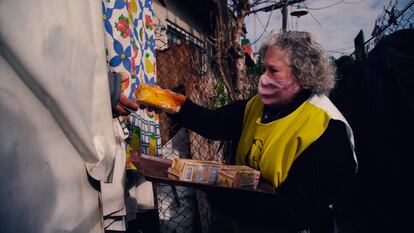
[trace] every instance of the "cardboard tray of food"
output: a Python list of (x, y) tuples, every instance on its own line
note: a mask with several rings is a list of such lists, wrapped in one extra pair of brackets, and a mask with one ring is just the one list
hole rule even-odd
[[(170, 171), (173, 167), (173, 160), (166, 159), (158, 157), (140, 154), (136, 152), (132, 152), (132, 162), (137, 168), (139, 173), (141, 173), (145, 176), (146, 180), (155, 183), (163, 183), (172, 185), (185, 186), (207, 191), (227, 191), (248, 192), (252, 192), (260, 194), (275, 194), (274, 190), (271, 184), (261, 179), (258, 182), (257, 186), (253, 189), (246, 189), (245, 187), (241, 188), (236, 185), (230, 184), (226, 184), (226, 186), (208, 183), (208, 182), (203, 183), (187, 180), (181, 180), (177, 175), (179, 174), (174, 175), (174, 171)], [(229, 176), (233, 176), (238, 173), (235, 170), (235, 166), (228, 166), (224, 170), (224, 174), (220, 174), (223, 180), (220, 182), (232, 182), (233, 178), (229, 180)], [(237, 165), (237, 169), (244, 169)], [(211, 162), (214, 168), (215, 162)]]

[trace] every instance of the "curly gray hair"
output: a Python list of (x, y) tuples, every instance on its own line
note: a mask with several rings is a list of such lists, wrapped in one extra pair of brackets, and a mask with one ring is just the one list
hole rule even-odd
[(259, 52), (261, 57), (263, 57), (269, 47), (277, 47), (287, 53), (289, 64), (292, 69), (293, 76), (296, 78), (303, 89), (308, 89), (317, 94), (328, 94), (334, 88), (336, 80), (335, 76), (336, 72), (335, 68), (329, 61), (319, 43), (316, 42), (311, 34), (307, 32), (294, 31), (288, 32), (277, 32), (273, 31), (264, 38)]

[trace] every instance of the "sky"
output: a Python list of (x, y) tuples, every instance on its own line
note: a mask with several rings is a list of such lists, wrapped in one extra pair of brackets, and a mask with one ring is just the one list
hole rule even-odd
[[(390, 0), (306, 0), (305, 2), (306, 6), (301, 2), (300, 6), (309, 8), (309, 12), (306, 16), (298, 17), (290, 16), (291, 11), (297, 9), (296, 5), (288, 7), (288, 21), (287, 30), (310, 31), (328, 54), (337, 57), (346, 54), (351, 54), (354, 50), (354, 39), (361, 29), (363, 31), (365, 41), (369, 39), (373, 30), (377, 17), (383, 12), (385, 7), (389, 4)], [(271, 12), (260, 12), (247, 16), (245, 21), (247, 32), (247, 36), (253, 44), (253, 49), (256, 53), (260, 47), (261, 39), (272, 30), (280, 30), (282, 27), (282, 18), (281, 9)], [(398, 0), (397, 9), (402, 9), (411, 1), (409, 0)], [(266, 4), (259, 6), (262, 7), (268, 5)]]

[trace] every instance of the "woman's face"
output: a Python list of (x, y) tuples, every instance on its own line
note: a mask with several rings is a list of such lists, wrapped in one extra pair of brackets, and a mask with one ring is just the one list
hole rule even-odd
[(286, 53), (282, 50), (278, 48), (274, 47), (271, 47), (267, 49), (267, 50), (264, 57), (264, 74), (273, 79), (278, 80), (289, 80), (293, 79), (292, 76), (292, 70), (290, 66), (289, 67), (288, 57)]
[(264, 66), (265, 70), (259, 80), (258, 89), (258, 93), (263, 103), (268, 106), (272, 107), (276, 107), (287, 103), (291, 101), (300, 90), (300, 86), (297, 82), (292, 75), (292, 70), (288, 62), (288, 57), (286, 53), (282, 50), (275, 47), (271, 47), (267, 49), (264, 58)]

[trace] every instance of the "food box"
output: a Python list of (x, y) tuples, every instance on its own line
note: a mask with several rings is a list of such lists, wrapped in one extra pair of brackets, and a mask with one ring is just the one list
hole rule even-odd
[(199, 183), (216, 184), (219, 170), (221, 164), (217, 162), (211, 161), (205, 161), (186, 159), (174, 158), (172, 165), (168, 170), (168, 176), (171, 178), (179, 179), (179, 180)]
[(247, 166), (235, 166), (223, 165), (219, 171), (217, 185), (228, 187), (243, 189), (256, 189), (260, 179), (260, 171), (254, 169)]
[(175, 158), (173, 161), (171, 166), (168, 170), (168, 177), (184, 181), (199, 183), (204, 183), (234, 188), (247, 189), (256, 189), (260, 178), (260, 172), (252, 168), (245, 166), (226, 165), (212, 161), (204, 161), (188, 159)]

